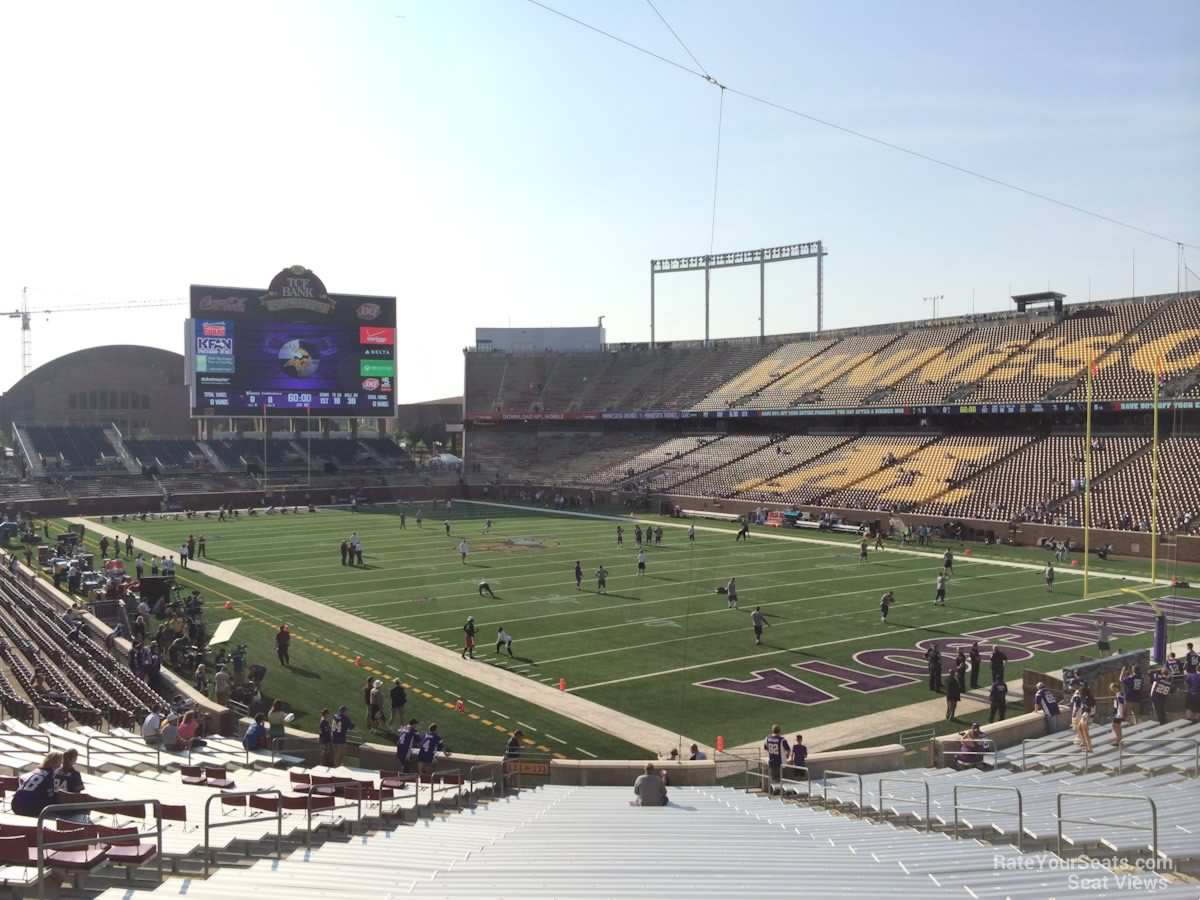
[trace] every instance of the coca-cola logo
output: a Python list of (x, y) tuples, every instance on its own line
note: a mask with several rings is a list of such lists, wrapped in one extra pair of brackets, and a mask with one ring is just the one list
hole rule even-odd
[(357, 314), (359, 318), (369, 320), (374, 320), (381, 314), (381, 308), (378, 304), (368, 302), (360, 305), (357, 309)]
[(209, 294), (199, 300), (199, 308), (203, 310), (210, 310), (226, 312), (245, 312), (247, 298), (241, 297), (214, 297)]
[(374, 391), (378, 389), (380, 385), (380, 382), (378, 378), (371, 377), (363, 380), (362, 383), (362, 388), (367, 391)]

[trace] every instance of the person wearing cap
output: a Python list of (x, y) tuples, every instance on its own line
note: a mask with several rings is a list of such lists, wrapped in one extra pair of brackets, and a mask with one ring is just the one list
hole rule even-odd
[(522, 740), (524, 736), (523, 731), (519, 729), (511, 734), (508, 741), (504, 759), (509, 760), (515, 760), (520, 758), (522, 750)]
[(396, 678), (390, 692), (390, 706), (391, 712), (389, 725), (393, 725), (398, 721), (403, 722), (404, 709), (407, 702), (407, 698), (406, 691), (400, 679)]
[(402, 726), (398, 733), (396, 748), (396, 753), (401, 772), (407, 774), (412, 772), (412, 751), (417, 740), (418, 732), (417, 725), (419, 721), (415, 718), (411, 718), (407, 725)]
[(289, 650), (290, 640), (290, 633), (286, 624), (282, 624), (275, 636), (277, 655), (281, 665), (287, 667), (290, 662)]
[(1058, 701), (1053, 692), (1048, 689), (1044, 682), (1038, 682), (1036, 692), (1033, 699), (1034, 707), (1043, 713), (1046, 724), (1046, 733), (1051, 734), (1057, 732), (1061, 726), (1059, 718), (1060, 712)]
[(161, 746), (163, 750), (172, 752), (186, 749), (185, 745), (180, 736), (178, 727), (179, 717), (175, 714), (171, 714), (167, 718), (160, 735)]
[[(786, 739), (782, 735), (780, 726), (776, 723), (763, 743), (768, 755), (768, 766), (771, 784), (781, 791), (782, 767), (784, 757), (789, 754), (790, 748)], [(772, 787), (768, 785), (768, 794), (772, 793)]]
[(347, 738), (350, 731), (355, 727), (348, 714), (348, 705), (342, 704), (339, 708), (338, 713), (334, 715), (331, 727), (332, 766), (340, 766), (345, 755)]
[(468, 653), (473, 660), (473, 651), (475, 643), (474, 639), (476, 630), (474, 615), (468, 617), (466, 622), (463, 627), (465, 638), (464, 648), (461, 655), (465, 659)]

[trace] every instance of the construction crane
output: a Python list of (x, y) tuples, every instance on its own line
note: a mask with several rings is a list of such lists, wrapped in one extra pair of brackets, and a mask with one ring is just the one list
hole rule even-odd
[(28, 304), (27, 288), (22, 288), (22, 308), (9, 313), (0, 313), (0, 317), (17, 318), (21, 319), (21, 344), (22, 376), (30, 374), (32, 366), (31, 321), (33, 316), (46, 314), (94, 311), (105, 311), (121, 309), (139, 309), (182, 305), (187, 302), (183, 298), (141, 301), (133, 301), (125, 303), (95, 303), (82, 305), (30, 310)]

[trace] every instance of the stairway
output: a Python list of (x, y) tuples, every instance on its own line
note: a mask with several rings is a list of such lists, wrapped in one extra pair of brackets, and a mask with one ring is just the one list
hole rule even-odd
[(212, 449), (206, 441), (197, 440), (197, 444), (208, 461), (215, 471), (221, 473), (229, 472), (229, 468)]
[(103, 427), (103, 432), (115, 451), (117, 456), (130, 474), (140, 475), (142, 470), (140, 466), (125, 447), (123, 441), (123, 437), (118, 428), (111, 423)]
[(14, 442), (24, 455), (28, 465), (28, 473), (31, 478), (46, 477), (46, 469), (29, 436), (23, 427), (13, 423)]

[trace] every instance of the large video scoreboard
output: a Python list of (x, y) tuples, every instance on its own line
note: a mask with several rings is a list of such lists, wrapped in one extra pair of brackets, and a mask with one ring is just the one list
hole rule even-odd
[(331, 294), (311, 271), (296, 265), (277, 274), (267, 289), (191, 286), (191, 319), (187, 322), (186, 353), (194, 416), (257, 416), (394, 417), (395, 408), (395, 371), (396, 299), (392, 297)]

